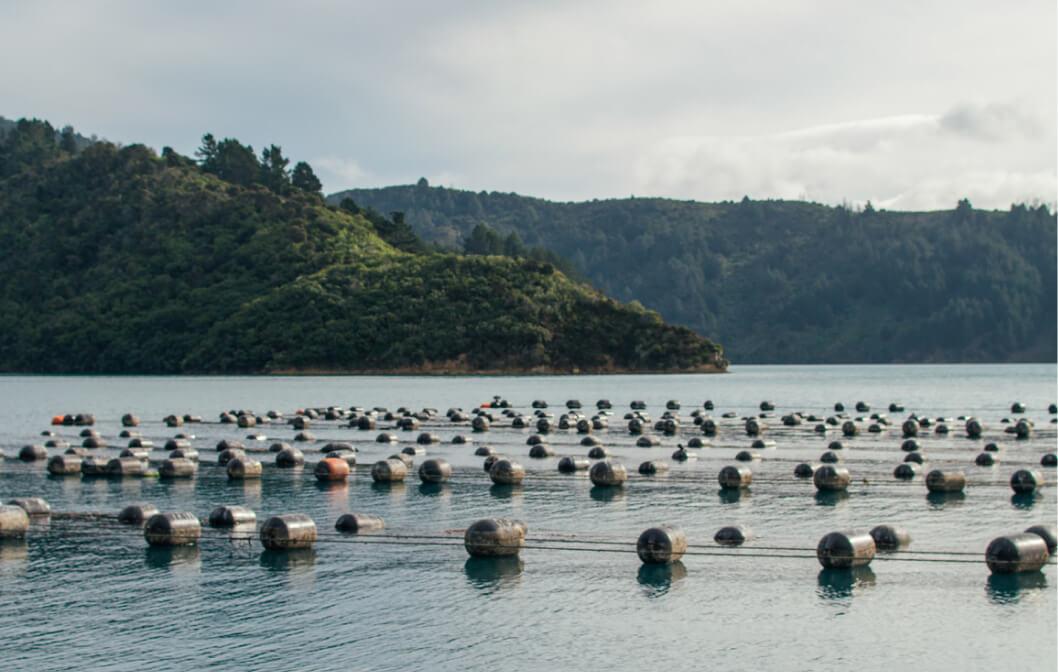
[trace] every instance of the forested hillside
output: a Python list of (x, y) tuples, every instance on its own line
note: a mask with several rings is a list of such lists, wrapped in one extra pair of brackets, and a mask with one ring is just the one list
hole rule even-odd
[(731, 361), (788, 363), (1056, 361), (1056, 218), (1044, 207), (1013, 206), (1009, 211), (980, 211), (964, 200), (954, 210), (922, 213), (851, 209), (788, 201), (697, 202), (636, 198), (561, 204), (514, 194), (473, 192), (431, 187), (423, 179), (416, 185), (345, 191), (335, 195), (384, 212), (401, 211), (412, 228), (426, 240), (457, 249), (480, 247), (483, 240), (498, 241), (501, 250), (514, 235), (516, 244), (544, 247), (562, 256), (594, 286), (623, 301), (637, 300), (671, 320), (724, 342)]
[(718, 370), (727, 365), (718, 346), (685, 328), (666, 325), (656, 313), (619, 303), (565, 277), (550, 264), (530, 259), (431, 253), (400, 221), (360, 208), (325, 206), (311, 165), (290, 162), (274, 144), (257, 153), (234, 139), (205, 136), (194, 160), (166, 148), (160, 157), (143, 145), (116, 146), (107, 142), (75, 143), (45, 122), (21, 120), (0, 138), (0, 371), (129, 373), (325, 371), (579, 371)]

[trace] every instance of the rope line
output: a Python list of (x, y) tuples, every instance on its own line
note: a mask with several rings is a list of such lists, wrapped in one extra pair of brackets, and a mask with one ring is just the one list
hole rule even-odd
[[(455, 534), (441, 534), (380, 533), (355, 536), (337, 533), (326, 532), (318, 534), (314, 544), (359, 544), (366, 545), (464, 547), (463, 540)], [(689, 544), (683, 555), (693, 557), (737, 557), (795, 559), (812, 559), (817, 557), (815, 548), (795, 546), (708, 546), (700, 544)], [(634, 543), (609, 539), (580, 537), (569, 538), (541, 536), (527, 538), (521, 548), (527, 550), (538, 550), (628, 554), (637, 553)], [(980, 564), (980, 560), (968, 557), (982, 557), (982, 552), (939, 550), (900, 550), (890, 552), (881, 551), (872, 560), (884, 561), (968, 564)], [(134, 539), (143, 539), (142, 528), (113, 526), (101, 535), (98, 531), (87, 529), (64, 530), (59, 537), (73, 540), (96, 539), (103, 537)], [(196, 543), (209, 542), (245, 543), (252, 545), (257, 539), (256, 525), (254, 530), (240, 533), (237, 528), (204, 528)], [(54, 517), (59, 520), (117, 520), (113, 514), (57, 512)], [(831, 556), (838, 559), (852, 556)], [(1054, 557), (1047, 564), (1055, 564)]]

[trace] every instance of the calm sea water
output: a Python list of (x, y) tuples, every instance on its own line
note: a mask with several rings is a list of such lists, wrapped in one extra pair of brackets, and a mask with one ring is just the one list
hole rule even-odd
[[(218, 504), (245, 504), (264, 517), (283, 512), (303, 512), (315, 518), (322, 538), (312, 553), (269, 555), (258, 545), (206, 529), (200, 546), (166, 553), (148, 549), (139, 531), (104, 521), (56, 519), (35, 523), (25, 544), (0, 544), (0, 665), (4, 670), (283, 669), (458, 670), (492, 668), (510, 670), (817, 669), (1056, 669), (1058, 628), (1055, 567), (1004, 581), (990, 577), (982, 553), (990, 538), (1056, 520), (1056, 489), (1050, 485), (1034, 498), (1012, 498), (1008, 475), (1056, 449), (1048, 405), (1058, 398), (1055, 365), (885, 366), (738, 367), (730, 375), (484, 378), (360, 377), (0, 377), (0, 497), (42, 496), (59, 512), (115, 512), (132, 501), (205, 516)], [(590, 414), (598, 398), (610, 398), (618, 415), (600, 438), (632, 474), (623, 490), (598, 490), (584, 475), (562, 476), (555, 469), (558, 456), (587, 454), (575, 432), (554, 433), (555, 459), (528, 459), (527, 430), (495, 429), (457, 446), (450, 439), (471, 429), (442, 421), (422, 428), (442, 437), (427, 453), (451, 461), (456, 475), (444, 487), (424, 488), (412, 472), (404, 485), (379, 487), (363, 467), (345, 484), (319, 486), (310, 472), (273, 469), (271, 453), (259, 455), (267, 468), (260, 482), (229, 482), (220, 468), (203, 463), (195, 480), (49, 478), (42, 463), (26, 465), (11, 458), (23, 443), (37, 442), (53, 414), (94, 412), (98, 429), (118, 447), (119, 416), (132, 411), (145, 420), (140, 430), (159, 445), (176, 432), (159, 421), (170, 413), (203, 415), (208, 421), (229, 408), (291, 411), (307, 406), (473, 407), (500, 394), (525, 413), (532, 399), (547, 399), (557, 416), (565, 399), (581, 399)], [(528, 522), (530, 539), (574, 535), (633, 543), (644, 527), (675, 523), (707, 551), (718, 527), (748, 525), (755, 537), (740, 551), (689, 556), (672, 568), (644, 569), (634, 554), (526, 549), (517, 563), (473, 562), (459, 545), (370, 544), (334, 533), (334, 520), (348, 510), (384, 516), (389, 534), (443, 534), (486, 516), (512, 516)], [(856, 481), (845, 498), (825, 499), (791, 475), (795, 463), (815, 460), (841, 432), (817, 437), (811, 423), (790, 431), (777, 420), (784, 411), (829, 414), (838, 400), (851, 409), (861, 399), (883, 412), (892, 400), (930, 417), (975, 414), (989, 426), (984, 440), (969, 440), (956, 420), (949, 435), (920, 439), (931, 466), (965, 469), (970, 483), (963, 498), (930, 499), (922, 482), (896, 483), (890, 473), (902, 459), (899, 419), (888, 433), (844, 438), (846, 462)], [(715, 473), (751, 444), (738, 419), (725, 420), (713, 444), (663, 478), (639, 477), (634, 468), (645, 459), (667, 459), (677, 443), (699, 434), (687, 419), (708, 398), (717, 404), (712, 416), (754, 413), (765, 398), (778, 407), (768, 433), (778, 446), (761, 450), (753, 487), (735, 498), (718, 491)], [(876, 560), (867, 572), (822, 573), (812, 550), (784, 552), (754, 548), (813, 549), (820, 537), (833, 530), (866, 529), (883, 522), (905, 525), (913, 536), (912, 550), (972, 551), (964, 563)], [(645, 400), (656, 419), (670, 398), (682, 401), (683, 433), (654, 448), (637, 448), (620, 418), (634, 399)], [(365, 466), (413, 442), (417, 433), (401, 432), (402, 444), (382, 446), (372, 433), (319, 422), (311, 430), (321, 441), (302, 445), (310, 464), (328, 439), (353, 442)], [(518, 459), (530, 472), (521, 488), (493, 488), (472, 449), (483, 443)], [(220, 438), (245, 438), (249, 431), (211, 423), (186, 426), (206, 462)], [(1002, 432), (1012, 401), (1023, 401), (1038, 430), (1035, 439), (1018, 443)], [(975, 467), (972, 459), (993, 439), (1002, 445), (997, 467)], [(281, 423), (252, 430), (288, 442), (295, 432)], [(78, 442), (76, 428), (57, 428), (60, 434)]]

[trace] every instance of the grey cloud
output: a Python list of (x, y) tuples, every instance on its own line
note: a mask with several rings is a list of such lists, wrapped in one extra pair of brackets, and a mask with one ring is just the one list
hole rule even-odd
[[(1035, 0), (999, 7), (989, 0), (928, 3), (769, 2), (709, 3), (675, 0), (658, 5), (627, 0), (509, 3), (404, 1), (398, 3), (250, 0), (158, 4), (115, 0), (103, 4), (40, 1), (0, 4), (0, 114), (42, 116), (117, 140), (192, 151), (205, 130), (260, 146), (275, 141), (292, 157), (314, 161), (328, 190), (412, 181), (425, 174), (432, 182), (571, 200), (637, 194), (712, 199), (736, 195), (812, 197), (830, 201), (880, 199), (912, 204), (949, 203), (949, 180), (963, 179), (982, 194), (975, 204), (997, 206), (1055, 172), (1056, 67), (1053, 0)], [(1053, 185), (1033, 197), (1054, 201)]]
[(975, 104), (960, 104), (942, 116), (939, 121), (941, 127), (948, 131), (987, 141), (999, 141), (1013, 137), (1037, 138), (1043, 133), (1044, 126), (1039, 120), (1022, 108), (1011, 104), (990, 103), (985, 105)]
[[(966, 196), (979, 205), (1003, 207), (1012, 203), (1039, 199), (1053, 204), (1056, 175), (1052, 142), (1042, 150), (1033, 137), (1020, 135), (983, 148), (978, 146), (979, 133), (953, 133), (944, 121), (959, 117), (968, 106), (962, 105), (942, 115), (912, 115), (866, 120), (757, 136), (708, 136), (668, 138), (652, 147), (639, 158), (637, 172), (640, 194), (674, 194), (688, 198), (733, 200), (743, 196), (806, 199), (832, 203), (847, 201), (863, 203), (869, 200), (884, 207), (913, 210), (947, 208)], [(1010, 125), (993, 128), (978, 124), (996, 134)], [(979, 109), (1004, 109), (1001, 104)]]

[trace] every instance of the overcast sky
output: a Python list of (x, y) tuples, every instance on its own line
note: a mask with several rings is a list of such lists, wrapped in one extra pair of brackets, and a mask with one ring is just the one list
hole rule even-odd
[(425, 175), (432, 183), (476, 190), (511, 191), (561, 200), (651, 195), (706, 200), (777, 197), (874, 204), (897, 209), (948, 208), (965, 195), (978, 207), (1007, 208), (1012, 201), (1056, 201), (1058, 80), (1055, 0), (985, 0), (856, 2), (837, 1), (491, 2), (213, 2), (54, 2), (0, 1), (0, 116), (38, 116), (116, 141), (168, 145), (190, 155), (203, 132), (235, 137), (256, 147), (275, 142), (291, 157), (312, 162), (328, 190), (407, 183)]

